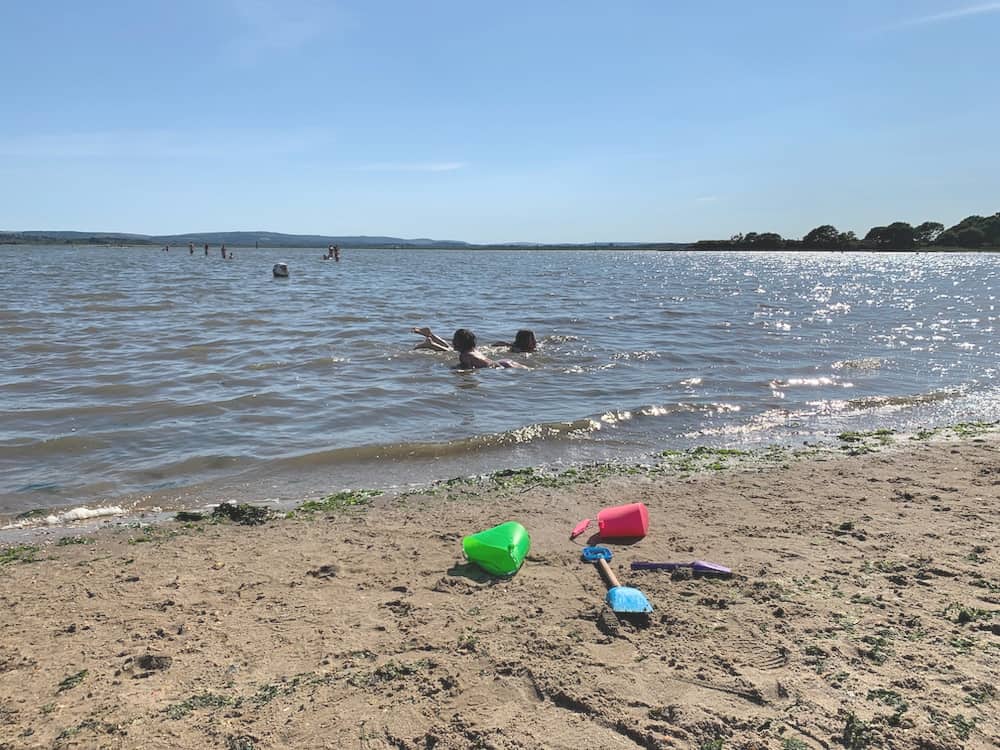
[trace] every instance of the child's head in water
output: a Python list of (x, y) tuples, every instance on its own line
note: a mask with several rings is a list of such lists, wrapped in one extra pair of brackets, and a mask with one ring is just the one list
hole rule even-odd
[(523, 352), (534, 352), (537, 346), (536, 339), (532, 330), (522, 329), (517, 331), (513, 344), (513, 347)]
[(471, 331), (467, 329), (462, 328), (455, 331), (452, 340), (452, 345), (454, 349), (460, 353), (464, 353), (474, 350), (477, 342), (475, 334)]

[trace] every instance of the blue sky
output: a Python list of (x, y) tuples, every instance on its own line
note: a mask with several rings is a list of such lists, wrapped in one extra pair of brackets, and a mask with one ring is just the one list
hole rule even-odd
[(681, 241), (728, 236), (738, 231), (775, 231), (793, 238), (824, 222), (859, 232), (892, 220), (954, 222), (968, 214), (1000, 211), (1000, 57), (1000, 2), (961, 0), (721, 1), (550, 2), (225, 0), (175, 0), (169, 3), (54, 0), (42, 3), (4, 2), (0, 39), (0, 230), (67, 229), (153, 233), (263, 229), (296, 233), (371, 234), (475, 241)]

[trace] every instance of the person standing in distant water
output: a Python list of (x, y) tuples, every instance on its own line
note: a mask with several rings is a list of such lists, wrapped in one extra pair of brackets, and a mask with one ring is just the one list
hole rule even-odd
[(207, 257), (209, 254), (209, 245), (206, 243), (204, 246), (204, 255)]
[(189, 254), (192, 255), (193, 255), (194, 250), (193, 243), (189, 243)]
[(328, 260), (332, 259), (334, 255), (333, 250), (333, 245), (329, 245), (328, 248), (328, 253), (322, 257), (324, 260)]
[(340, 253), (339, 246), (335, 245), (333, 247), (334, 260), (339, 263), (340, 257)]
[(226, 249), (224, 244), (223, 243), (220, 249), (221, 251), (222, 258), (225, 259), (227, 254)]

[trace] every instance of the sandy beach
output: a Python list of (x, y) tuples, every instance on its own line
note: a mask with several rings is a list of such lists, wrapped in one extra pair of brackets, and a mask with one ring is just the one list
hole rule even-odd
[[(849, 437), (838, 447), (798, 456), (776, 450), (755, 458), (719, 451), (670, 454), (656, 470), (602, 466), (552, 478), (529, 470), (437, 485), (425, 493), (393, 497), (343, 496), (257, 526), (207, 520), (114, 530), (0, 552), (0, 748), (13, 748), (636, 748), (987, 748), (1000, 743), (997, 683), (1000, 670), (1000, 566), (996, 525), (1000, 506), (1000, 436), (995, 427), (945, 431), (916, 440), (876, 435)], [(604, 604), (605, 586), (567, 534), (575, 523), (603, 507), (641, 500), (650, 508), (650, 534), (633, 545), (612, 544), (613, 566), (625, 583), (644, 591), (656, 610), (646, 621), (617, 618)], [(513, 579), (493, 579), (462, 560), (461, 536), (510, 519), (529, 529), (533, 548)], [(734, 569), (729, 580), (629, 570), (629, 561), (713, 561)]]

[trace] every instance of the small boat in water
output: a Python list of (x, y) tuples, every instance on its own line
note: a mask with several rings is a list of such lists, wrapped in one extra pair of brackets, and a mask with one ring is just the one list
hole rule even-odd
[(277, 278), (289, 278), (289, 272), (288, 265), (283, 262), (278, 262), (273, 267), (273, 276)]

